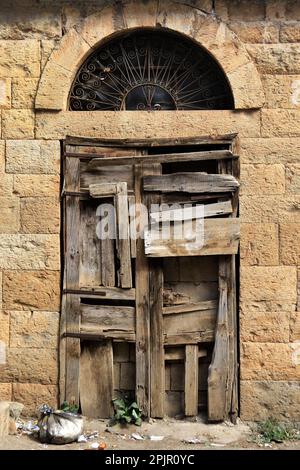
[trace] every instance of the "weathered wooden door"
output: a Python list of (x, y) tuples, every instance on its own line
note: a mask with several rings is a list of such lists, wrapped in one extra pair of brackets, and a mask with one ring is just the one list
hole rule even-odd
[(112, 398), (124, 392), (137, 400), (145, 416), (162, 417), (166, 414), (197, 415), (200, 408), (207, 408), (209, 420), (221, 420), (237, 414), (236, 294), (235, 263), (239, 237), (238, 204), (238, 159), (235, 154), (234, 136), (227, 136), (214, 140), (207, 138), (176, 141), (176, 149), (171, 141), (148, 142), (94, 141), (71, 138), (64, 143), (64, 285), (62, 305), (60, 360), (60, 398), (80, 404), (83, 414), (96, 417), (112, 416)]

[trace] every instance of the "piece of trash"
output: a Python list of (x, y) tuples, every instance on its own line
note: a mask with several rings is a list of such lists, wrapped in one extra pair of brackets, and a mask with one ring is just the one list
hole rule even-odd
[(160, 441), (164, 439), (164, 436), (152, 435), (149, 436), (150, 440), (155, 441)]
[(87, 450), (97, 450), (102, 451), (106, 449), (107, 448), (107, 444), (103, 442), (100, 443), (96, 442), (91, 444), (90, 445), (89, 449), (84, 449)]
[(131, 434), (131, 438), (132, 438), (136, 440), (144, 440), (143, 436), (142, 436), (138, 433), (133, 433)]
[(97, 438), (99, 435), (98, 431), (94, 431), (94, 432), (82, 434), (78, 437), (77, 442), (86, 442), (93, 439)]
[(33, 434), (39, 432), (39, 426), (38, 426), (36, 421), (27, 421), (26, 423), (20, 420), (19, 419), (16, 423), (16, 426), (17, 430), (22, 432), (22, 434), (32, 435)]
[(186, 438), (188, 439), (184, 439), (182, 442), (189, 444), (198, 444), (203, 443), (200, 439), (194, 438)]
[(94, 449), (98, 449), (99, 445), (99, 443), (97, 442), (93, 443), (91, 443), (90, 446), (90, 448)]
[(264, 443), (264, 447), (272, 448), (272, 444), (270, 443)]
[(43, 405), (40, 410), (41, 416), (38, 422), (39, 432), (39, 438), (42, 443), (61, 444), (66, 444), (72, 442), (77, 441), (80, 435), (82, 435), (83, 425), (83, 420), (81, 416), (77, 414), (68, 412), (64, 412), (60, 410), (54, 411), (47, 405)]
[(210, 443), (210, 446), (217, 447), (225, 447), (226, 445), (227, 444), (215, 443)]
[(98, 448), (98, 450), (105, 450), (107, 448), (107, 444), (103, 442), (101, 442)]
[(78, 443), (84, 442), (88, 442), (86, 441), (88, 440), (86, 436), (82, 435), (80, 435), (77, 440)]

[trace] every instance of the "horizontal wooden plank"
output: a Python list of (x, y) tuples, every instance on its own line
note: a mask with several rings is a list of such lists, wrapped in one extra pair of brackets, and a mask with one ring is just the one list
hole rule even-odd
[(198, 193), (202, 192), (207, 193), (211, 193), (230, 192), (239, 187), (239, 183), (232, 175), (210, 174), (199, 172), (186, 172), (184, 173), (177, 173), (154, 176), (145, 176), (143, 179), (143, 187), (144, 191), (173, 192), (179, 192)]
[(117, 164), (124, 165), (147, 163), (147, 164), (160, 163), (175, 162), (198, 161), (223, 160), (237, 158), (228, 150), (213, 150), (209, 151), (186, 152), (178, 153), (171, 153), (139, 156), (137, 155), (112, 157), (104, 155), (97, 157), (93, 154), (88, 155), (84, 153), (80, 154), (76, 153), (66, 153), (66, 157), (76, 157), (82, 159), (91, 159), (88, 165), (90, 170), (101, 163), (104, 166), (108, 166)]
[(150, 147), (176, 145), (195, 145), (197, 144), (210, 145), (230, 143), (237, 137), (237, 133), (229, 133), (231, 134), (215, 135), (209, 135), (193, 137), (171, 138), (165, 138), (157, 139), (159, 138), (136, 139), (118, 139), (96, 138), (89, 138), (74, 136), (66, 136), (65, 145), (86, 146), (96, 146), (119, 147), (121, 148), (130, 146), (135, 147)]
[(91, 196), (91, 197), (96, 198), (111, 197), (115, 195), (116, 191), (117, 184), (115, 183), (103, 183), (101, 184), (95, 183), (89, 185), (89, 192)]
[[(198, 211), (195, 205), (188, 207), (179, 207), (171, 208), (167, 209), (168, 205), (161, 205), (161, 211), (155, 212), (150, 213), (150, 221), (158, 223), (164, 221), (177, 221), (192, 220), (199, 217), (199, 214), (206, 218), (220, 215), (224, 215), (232, 213), (232, 205), (230, 200), (209, 204), (201, 205), (202, 210)], [(176, 202), (173, 204), (177, 206)]]
[[(185, 352), (184, 348), (167, 348), (164, 355), (165, 359), (165, 361), (172, 361), (181, 360), (185, 359)], [(198, 352), (198, 358), (205, 357), (207, 356), (207, 350), (205, 349), (199, 349)]]
[(213, 342), (215, 335), (214, 330), (205, 330), (207, 331), (200, 332), (194, 333), (196, 332), (190, 333), (182, 333), (175, 335), (170, 335), (164, 334), (164, 345), (180, 345), (193, 344), (202, 343)]
[(83, 286), (77, 289), (64, 289), (64, 293), (77, 294), (82, 297), (91, 298), (104, 298), (108, 300), (135, 300), (135, 288), (125, 289), (120, 288), (116, 287), (85, 287)]
[(175, 305), (164, 307), (163, 308), (163, 315), (168, 315), (185, 313), (196, 312), (201, 312), (201, 311), (217, 309), (218, 301), (216, 300), (208, 300), (210, 301), (205, 301), (194, 303), (187, 303), (179, 305)]
[[(88, 191), (90, 185), (95, 184), (109, 184), (122, 182), (126, 182), (129, 190), (133, 190), (133, 174), (132, 165), (123, 165), (117, 164), (106, 167), (102, 165), (102, 161), (95, 163), (91, 168), (89, 162), (80, 162), (80, 189), (83, 190), (87, 189)], [(66, 186), (65, 190), (69, 191), (71, 189)]]
[[(239, 239), (240, 235), (240, 226), (239, 219), (235, 218), (221, 218), (217, 219), (204, 219), (202, 224), (197, 227), (195, 221), (185, 221), (183, 225), (181, 238), (179, 238), (177, 229), (171, 227), (168, 236), (162, 237), (162, 233), (161, 228), (152, 228), (152, 230), (146, 230), (144, 235), (145, 255), (149, 257), (194, 256), (236, 254), (238, 250)], [(174, 223), (175, 228), (177, 223)]]
[(62, 336), (65, 337), (78, 338), (82, 340), (101, 341), (108, 339), (112, 339), (116, 341), (125, 342), (135, 342), (136, 338), (135, 333), (111, 330), (107, 331), (93, 332), (90, 330), (85, 331), (83, 327), (79, 333), (66, 333)]
[(106, 330), (110, 329), (115, 330), (121, 330), (133, 332), (135, 331), (135, 308), (127, 306), (103, 305), (94, 305), (80, 304), (81, 318), (81, 328), (87, 328), (89, 324), (92, 329), (92, 325), (98, 325), (101, 329)]
[(163, 317), (164, 333), (169, 336), (172, 335), (203, 332), (207, 330), (213, 330), (215, 327), (217, 315), (217, 309), (213, 309), (200, 312), (199, 311), (173, 315), (166, 315)]

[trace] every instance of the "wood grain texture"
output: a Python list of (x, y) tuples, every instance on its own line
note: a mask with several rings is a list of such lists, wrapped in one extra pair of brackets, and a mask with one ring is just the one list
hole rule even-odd
[(198, 416), (198, 345), (185, 345), (185, 386), (184, 390), (185, 404), (185, 416)]
[(144, 191), (173, 192), (179, 192), (198, 193), (202, 192), (207, 193), (211, 193), (230, 192), (235, 190), (239, 185), (238, 181), (231, 175), (209, 174), (198, 172), (188, 172), (186, 173), (179, 173), (167, 174), (159, 176), (148, 176), (143, 178), (143, 187)]
[[(191, 220), (199, 218), (196, 207), (191, 205), (191, 207), (182, 207), (172, 209), (168, 209), (168, 205), (164, 211), (164, 206), (162, 206), (162, 210), (158, 212), (150, 212), (150, 219), (152, 222), (175, 221), (180, 221)], [(232, 205), (230, 200), (216, 203), (202, 205), (203, 211), (203, 215), (201, 209), (201, 213), (200, 217), (212, 217), (220, 215), (226, 215), (232, 213)]]
[(127, 182), (121, 182), (117, 184), (115, 201), (117, 220), (117, 252), (120, 264), (119, 272), (118, 272), (121, 288), (132, 288), (132, 274), (131, 263), (130, 242), (129, 219), (128, 205)]

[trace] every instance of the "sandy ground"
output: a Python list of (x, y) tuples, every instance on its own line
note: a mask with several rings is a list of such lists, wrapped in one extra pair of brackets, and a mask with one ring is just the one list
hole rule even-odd
[[(140, 428), (133, 425), (125, 427), (115, 426), (107, 431), (108, 422), (104, 420), (92, 420), (84, 419), (84, 433), (98, 431), (98, 436), (86, 442), (60, 445), (41, 444), (38, 439), (31, 435), (19, 434), (9, 436), (0, 442), (0, 450), (82, 450), (90, 448), (92, 443), (105, 443), (110, 450), (191, 450), (208, 449), (213, 450), (224, 449), (289, 449), (300, 450), (300, 441), (290, 441), (279, 444), (274, 443), (265, 445), (259, 442), (256, 434), (253, 429), (253, 425), (240, 422), (235, 426), (230, 423), (214, 424), (207, 424), (203, 422), (190, 422), (174, 420), (154, 420), (150, 423), (144, 422)], [(185, 440), (197, 438), (201, 442), (196, 444), (188, 444)], [(152, 441), (148, 436), (164, 436), (161, 441)], [(132, 437), (133, 432), (143, 436), (143, 440), (137, 440)]]

